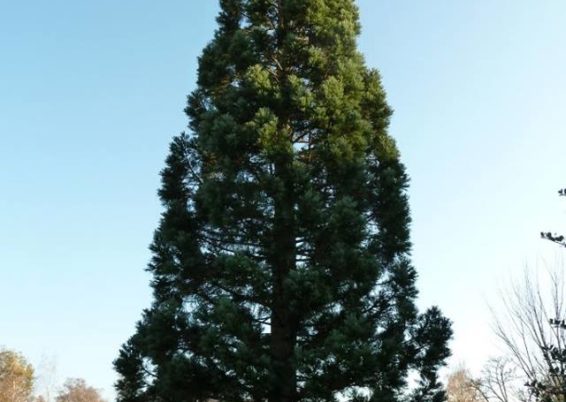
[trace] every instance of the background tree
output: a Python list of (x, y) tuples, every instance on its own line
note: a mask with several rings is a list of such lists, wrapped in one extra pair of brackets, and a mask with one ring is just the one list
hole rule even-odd
[(467, 370), (463, 365), (451, 373), (448, 378), (446, 388), (447, 398), (447, 402), (485, 402), (485, 399), (478, 388), (478, 382), (473, 378), (468, 369)]
[(517, 380), (519, 380), (511, 361), (505, 357), (498, 357), (489, 359), (482, 370), (479, 377), (474, 377), (466, 367), (462, 365), (454, 370), (448, 377), (446, 389), (448, 402), (502, 402), (525, 401), (525, 394), (517, 389)]
[(33, 388), (34, 372), (32, 367), (21, 354), (10, 350), (0, 349), (0, 402), (27, 402), (31, 397)]
[(56, 402), (107, 402), (102, 397), (97, 389), (87, 385), (84, 379), (74, 378), (76, 379), (67, 379), (62, 388), (58, 393), (56, 397)]
[(57, 368), (56, 359), (54, 356), (48, 356), (44, 355), (35, 370), (36, 375), (34, 383), (35, 393), (40, 395), (36, 402), (40, 402), (39, 398), (44, 402), (53, 402), (58, 384)]
[(484, 400), (491, 402), (511, 402), (517, 400), (525, 400), (524, 393), (518, 390), (516, 386), (518, 378), (515, 368), (507, 357), (498, 357), (489, 359), (483, 369), (480, 377), (473, 380), (473, 384)]
[(222, 0), (216, 35), (199, 59), (198, 88), (190, 95), (187, 110), (191, 133), (174, 138), (163, 173), (160, 195), (165, 211), (151, 247), (153, 258), (148, 269), (153, 275), (154, 304), (143, 315), (132, 338), (124, 345), (115, 364), (120, 376), (117, 386), (120, 401), (263, 401), (280, 402), (337, 400), (339, 396), (352, 401), (397, 401), (406, 393), (408, 372), (415, 371), (421, 380), (410, 396), (415, 401), (439, 401), (445, 397), (436, 373), (449, 353), (446, 344), (451, 335), (450, 324), (435, 307), (419, 315), (414, 302), (416, 272), (410, 263), (409, 214), (406, 192), (408, 179), (393, 140), (386, 131), (391, 113), (377, 72), (367, 68), (355, 45), (360, 28), (354, 0)]
[(548, 272), (542, 285), (538, 277), (526, 272), (522, 282), (513, 286), (503, 297), (504, 307), (504, 313), (496, 317), (495, 332), (506, 348), (513, 363), (521, 373), (532, 397), (538, 400), (563, 400), (566, 389), (566, 340), (564, 331), (566, 327), (561, 317), (565, 316), (564, 280), (562, 269)]
[[(554, 234), (551, 232), (541, 232), (540, 234), (543, 239), (546, 239), (556, 243), (564, 247), (566, 247), (566, 240), (564, 236), (565, 235)], [(566, 189), (559, 189), (558, 192), (559, 196), (564, 197), (566, 196)]]
[[(565, 322), (564, 271), (561, 264), (557, 264), (557, 269), (546, 271), (547, 275), (533, 274), (526, 271), (522, 283), (513, 285), (502, 298), (504, 305), (504, 312), (500, 315), (495, 314), (495, 333), (503, 342), (511, 359), (510, 363), (522, 373), (528, 393), (518, 398), (524, 400), (533, 398), (538, 401), (566, 401), (566, 326)], [(504, 382), (504, 377), (514, 377), (513, 367), (509, 368), (509, 361), (505, 365), (492, 365), (492, 376), (495, 380), (495, 386), (491, 387), (491, 394), (496, 396), (498, 400), (503, 402), (507, 400), (505, 390), (500, 388)], [(564, 236), (541, 231), (541, 237), (565, 247), (566, 243)], [(559, 189), (559, 196), (566, 196), (566, 189)], [(544, 281), (540, 283), (541, 275)], [(495, 392), (499, 388), (499, 393)]]

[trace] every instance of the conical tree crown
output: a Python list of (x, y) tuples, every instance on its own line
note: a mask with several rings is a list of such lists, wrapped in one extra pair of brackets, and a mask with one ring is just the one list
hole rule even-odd
[(149, 268), (153, 275), (154, 305), (144, 313), (136, 333), (122, 349), (115, 366), (122, 377), (117, 385), (121, 401), (321, 401), (333, 401), (340, 397), (353, 401), (394, 401), (407, 394), (407, 376), (412, 369), (420, 372), (421, 382), (411, 395), (416, 400), (440, 400), (442, 396), (435, 372), (448, 354), (446, 343), (451, 334), (449, 322), (434, 308), (419, 316), (414, 304), (416, 275), (408, 260), (410, 219), (406, 194), (407, 178), (396, 147), (387, 130), (390, 113), (377, 71), (368, 69), (355, 46), (359, 29), (357, 9), (353, 0), (222, 0), (216, 34), (199, 59), (198, 88), (190, 95), (187, 110), (190, 132), (174, 139), (162, 178), (161, 199), (166, 209), (152, 245), (153, 258)]

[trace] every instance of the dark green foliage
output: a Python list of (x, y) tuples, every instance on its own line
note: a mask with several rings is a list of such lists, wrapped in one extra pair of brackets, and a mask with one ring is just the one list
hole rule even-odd
[[(566, 401), (566, 349), (563, 344), (566, 328), (566, 324), (564, 319), (556, 318), (552, 318), (548, 320), (553, 336), (550, 341), (544, 340), (544, 344), (538, 345), (542, 354), (544, 362), (546, 365), (544, 375), (540, 378), (529, 379), (525, 384), (530, 394), (536, 401), (547, 402), (562, 402)], [(566, 247), (566, 241), (564, 235), (553, 234), (550, 232), (540, 232), (541, 238), (551, 241), (561, 246)], [(557, 191), (560, 197), (566, 196), (566, 189), (562, 188)]]
[[(435, 308), (419, 315), (416, 309), (415, 269), (410, 265), (409, 214), (406, 192), (408, 179), (393, 140), (386, 132), (390, 114), (377, 71), (367, 69), (355, 46), (359, 28), (357, 12), (353, 0), (222, 0), (216, 35), (200, 57), (198, 87), (189, 97), (187, 111), (191, 133), (174, 138), (162, 177), (161, 200), (166, 208), (151, 248), (154, 256), (149, 268), (153, 276), (154, 301), (115, 363), (121, 378), (117, 385), (120, 401), (271, 401), (336, 401), (340, 395), (351, 401), (396, 401), (404, 398), (435, 402), (444, 398), (436, 373), (449, 353), (446, 344), (451, 335), (450, 323)], [(411, 370), (420, 373), (420, 384), (409, 394), (406, 378)]]
[[(554, 234), (550, 232), (541, 232), (540, 234), (543, 239), (549, 240), (561, 246), (566, 247), (566, 239), (564, 235), (562, 235)], [(561, 188), (558, 192), (559, 196), (564, 197), (566, 196), (566, 189)]]
[(566, 398), (566, 349), (563, 344), (564, 336), (566, 329), (566, 324), (564, 320), (556, 319), (549, 319), (549, 324), (552, 329), (554, 342), (549, 342), (539, 346), (546, 366), (544, 375), (534, 379), (529, 379), (525, 384), (530, 395), (538, 402), (563, 402)]
[[(540, 236), (544, 239), (549, 240), (564, 247), (566, 247), (566, 241), (563, 235), (557, 235), (556, 233), (554, 234), (550, 232), (540, 232)], [(561, 197), (566, 197), (566, 188), (560, 188), (562, 189), (558, 190), (558, 195)]]

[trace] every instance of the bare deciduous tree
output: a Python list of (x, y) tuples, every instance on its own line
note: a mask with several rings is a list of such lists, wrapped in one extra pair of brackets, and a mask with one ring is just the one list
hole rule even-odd
[(522, 282), (514, 284), (502, 297), (504, 307), (503, 312), (495, 315), (495, 333), (508, 351), (511, 361), (522, 374), (532, 396), (539, 400), (564, 400), (566, 364), (561, 360), (562, 356), (566, 357), (565, 317), (564, 278), (561, 270), (547, 271), (547, 275), (541, 278), (526, 271), (523, 278)]
[(68, 379), (65, 383), (62, 390), (58, 394), (56, 398), (56, 402), (107, 402), (102, 397), (97, 389), (87, 385), (84, 379)]
[(509, 358), (505, 357), (496, 357), (488, 360), (481, 373), (481, 377), (474, 379), (473, 384), (485, 401), (494, 402), (511, 402), (518, 399), (521, 400), (523, 395), (515, 386), (518, 379), (515, 368)]
[(41, 394), (37, 398), (35, 402), (53, 402), (58, 381), (57, 380), (57, 370), (56, 357), (44, 355), (36, 369), (37, 374), (35, 384), (35, 390), (37, 394)]

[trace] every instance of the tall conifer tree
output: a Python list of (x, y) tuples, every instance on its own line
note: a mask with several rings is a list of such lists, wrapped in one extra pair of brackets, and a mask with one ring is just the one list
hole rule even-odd
[[(189, 132), (176, 137), (171, 145), (159, 193), (165, 209), (151, 247), (154, 303), (145, 311), (133, 337), (124, 345), (114, 365), (120, 375), (117, 387), (120, 401), (262, 401), (277, 402), (312, 401), (440, 401), (444, 397), (436, 373), (449, 353), (450, 323), (435, 307), (420, 315), (415, 306), (415, 271), (410, 263), (409, 214), (406, 192), (408, 180), (395, 144), (387, 132), (390, 113), (377, 71), (367, 68), (355, 44), (360, 28), (354, 0), (222, 0), (216, 34), (199, 59), (198, 86), (188, 100)], [(408, 392), (409, 372), (417, 372), (421, 381)]]

